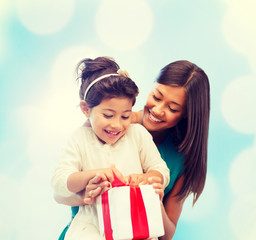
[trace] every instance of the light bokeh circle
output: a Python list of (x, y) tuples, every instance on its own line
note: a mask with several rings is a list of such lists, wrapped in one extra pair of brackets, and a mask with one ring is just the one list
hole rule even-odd
[[(16, 223), (16, 216), (18, 209), (17, 202), (17, 190), (18, 190), (20, 186), (18, 182), (18, 181), (7, 175), (2, 175), (1, 173), (0, 178), (1, 193), (0, 204), (1, 215), (0, 222), (0, 235), (1, 239), (12, 239), (13, 231), (13, 229)], [(0, 145), (0, 149), (1, 151), (1, 147)]]
[[(86, 119), (79, 107), (80, 100), (79, 97), (79, 84), (76, 84), (76, 78), (75, 69), (78, 62), (87, 57), (93, 58), (98, 55), (96, 51), (86, 46), (76, 46), (64, 50), (57, 55), (53, 62), (50, 72), (50, 84), (46, 92), (42, 92), (42, 96), (38, 96), (38, 100), (34, 106), (25, 106), (17, 111), (18, 116), (17, 117), (23, 125), (26, 130), (28, 138), (27, 153), (31, 162), (33, 163), (37, 163), (41, 161), (51, 163), (53, 158), (58, 159), (56, 150), (65, 145), (65, 142), (70, 134), (77, 128), (83, 124)], [(40, 157), (38, 157), (38, 153), (40, 153)], [(46, 151), (43, 149), (49, 149)]]
[(153, 15), (148, 3), (144, 0), (103, 0), (96, 14), (96, 29), (99, 36), (102, 41), (107, 45), (114, 49), (119, 50), (127, 50), (134, 49), (138, 47), (144, 43), (148, 38), (151, 33), (153, 26)]
[(246, 199), (246, 201), (256, 202), (256, 176), (255, 172), (256, 166), (256, 145), (254, 145), (254, 146), (250, 148), (245, 150), (238, 155), (232, 163), (230, 168), (229, 177), (230, 185), (233, 192), (235, 193), (236, 197), (242, 198)]
[(256, 9), (256, 1), (250, 0), (237, 0), (235, 1), (227, 1), (228, 7), (223, 19), (223, 25), (222, 27), (224, 35), (228, 43), (236, 50), (240, 52), (249, 56), (256, 56), (256, 34), (255, 27), (256, 17), (255, 13)]
[(247, 134), (256, 134), (256, 113), (255, 109), (256, 97), (255, 91), (256, 87), (256, 78), (252, 76), (250, 77), (242, 77), (232, 81), (226, 88), (223, 93), (221, 104), (222, 113), (225, 119), (229, 125), (237, 131)]
[(254, 240), (256, 235), (256, 177), (255, 173), (256, 165), (256, 139), (255, 137), (252, 147), (245, 150), (240, 153), (234, 160), (231, 165), (229, 173), (229, 179), (230, 185), (236, 199), (230, 208), (229, 219), (229, 223), (232, 231), (238, 240)]
[(231, 229), (237, 240), (255, 240), (256, 232), (256, 202), (248, 202), (243, 200), (245, 199), (239, 199), (232, 205), (231, 206), (231, 210), (229, 216), (229, 222)]
[(17, 0), (17, 8), (18, 16), (20, 20), (25, 27), (32, 32), (36, 34), (45, 35), (54, 33), (65, 27), (71, 18), (74, 10), (74, 6), (75, 0), (64, 0), (66, 1), (58, 0)]

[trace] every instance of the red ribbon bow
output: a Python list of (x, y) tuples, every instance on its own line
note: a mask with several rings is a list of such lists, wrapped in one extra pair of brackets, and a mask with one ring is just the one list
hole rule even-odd
[[(133, 239), (145, 239), (149, 238), (149, 230), (148, 223), (145, 206), (140, 188), (138, 185), (130, 185), (130, 194), (131, 214), (131, 218), (133, 233)], [(111, 224), (110, 212), (109, 208), (108, 193), (109, 189), (102, 194), (102, 203), (103, 219), (105, 236), (106, 240), (113, 240), (113, 232)], [(114, 180), (112, 183), (112, 188), (126, 186), (125, 184), (118, 179), (114, 172), (113, 171), (114, 176)]]

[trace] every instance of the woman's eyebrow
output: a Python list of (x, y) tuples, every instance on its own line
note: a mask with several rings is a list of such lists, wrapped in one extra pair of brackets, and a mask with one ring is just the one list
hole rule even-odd
[(161, 96), (163, 96), (162, 92), (158, 89), (156, 87), (156, 89)]
[[(171, 101), (169, 102), (177, 105), (180, 107), (182, 107), (181, 104), (178, 103), (174, 101)], [(160, 90), (156, 88), (156, 89), (161, 96), (163, 96), (162, 92)]]
[(170, 102), (172, 103), (179, 106), (180, 107), (181, 107), (183, 106), (178, 103), (173, 101)]

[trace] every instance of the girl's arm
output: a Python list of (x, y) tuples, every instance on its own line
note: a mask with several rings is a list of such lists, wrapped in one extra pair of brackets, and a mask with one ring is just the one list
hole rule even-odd
[(94, 177), (96, 174), (98, 170), (87, 170), (89, 171), (84, 171), (72, 173), (68, 178), (67, 182), (67, 186), (69, 191), (75, 193), (82, 192), (80, 191), (84, 190), (88, 183), (90, 179)]
[(185, 199), (179, 200), (179, 196), (174, 196), (178, 193), (182, 186), (183, 182), (183, 176), (179, 179), (178, 179), (174, 186), (172, 190), (166, 197), (164, 204), (161, 203), (162, 212), (163, 220), (164, 225), (165, 235), (159, 238), (161, 240), (170, 240), (173, 238), (176, 228), (178, 220), (182, 211), (183, 206)]
[[(105, 187), (109, 187), (109, 182), (112, 182), (114, 180), (113, 171), (121, 181), (125, 182), (125, 181), (121, 173), (116, 169), (114, 165), (110, 168), (93, 170), (81, 172), (77, 172), (70, 175), (68, 179), (68, 189), (74, 193), (74, 194), (68, 197), (62, 196), (55, 193), (54, 196), (55, 199), (58, 203), (70, 206), (81, 206), (87, 204), (92, 204), (94, 201), (94, 197), (96, 197)], [(83, 186), (83, 190), (79, 192), (74, 192), (79, 190)], [(87, 184), (84, 187), (83, 184)]]
[[(126, 182), (123, 176), (119, 170), (113, 165), (109, 168), (99, 169), (95, 169), (91, 170), (72, 173), (68, 178), (67, 184), (68, 190), (75, 193), (79, 193), (87, 188), (88, 183), (91, 182), (100, 185), (101, 187), (105, 187), (114, 180), (114, 173), (118, 178), (119, 180), (125, 183)], [(86, 193), (84, 197), (87, 197)], [(93, 189), (89, 189), (89, 191), (91, 190)]]

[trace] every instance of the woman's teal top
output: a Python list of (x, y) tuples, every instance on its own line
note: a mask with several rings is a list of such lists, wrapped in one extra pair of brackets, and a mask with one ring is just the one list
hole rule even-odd
[[(165, 194), (166, 194), (173, 188), (174, 184), (181, 176), (183, 172), (184, 167), (183, 164), (184, 158), (181, 153), (178, 153), (174, 144), (172, 140), (171, 134), (168, 134), (168, 135), (164, 141), (158, 146), (157, 147), (160, 153), (162, 158), (166, 163), (168, 167), (170, 170), (170, 181), (168, 185), (165, 189)], [(79, 209), (79, 207), (71, 207), (72, 214), (72, 218), (69, 224), (65, 227), (60, 236), (58, 240), (64, 240), (66, 232), (67, 231), (72, 220), (77, 213)]]
[(168, 134), (165, 140), (159, 145), (157, 147), (160, 153), (162, 158), (166, 163), (170, 171), (170, 181), (168, 185), (165, 189), (165, 194), (167, 194), (173, 187), (175, 182), (180, 178), (183, 173), (184, 165), (183, 167), (184, 158), (181, 153), (177, 152), (176, 148), (173, 142), (171, 134)]

